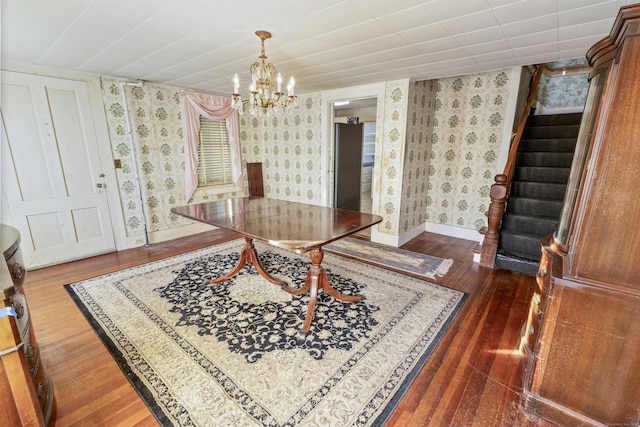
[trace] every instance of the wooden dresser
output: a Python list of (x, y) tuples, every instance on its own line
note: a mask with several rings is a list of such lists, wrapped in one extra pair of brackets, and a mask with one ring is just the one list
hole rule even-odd
[(557, 233), (543, 240), (542, 254), (537, 277), (538, 288), (532, 299), (527, 323), (523, 329), (522, 348), (528, 354), (523, 407), (531, 413), (562, 426), (638, 426), (640, 422), (640, 4), (621, 8), (609, 36), (596, 44), (588, 51), (587, 58), (593, 68), (588, 95), (570, 177)]
[(26, 275), (19, 247), (20, 235), (15, 228), (0, 223), (0, 242), (5, 262), (0, 263), (0, 285), (3, 295), (0, 319), (0, 407), (2, 411), (0, 425), (15, 426), (33, 426), (54, 425), (55, 407), (52, 383), (42, 363), (23, 287)]

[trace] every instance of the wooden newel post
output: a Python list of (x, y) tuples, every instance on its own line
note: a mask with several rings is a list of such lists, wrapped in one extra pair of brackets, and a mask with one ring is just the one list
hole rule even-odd
[(488, 219), (487, 228), (484, 238), (480, 259), (480, 265), (484, 267), (494, 268), (499, 238), (499, 232), (501, 223), (505, 208), (507, 193), (507, 176), (503, 174), (499, 174), (495, 176), (495, 183), (491, 186), (490, 195), (491, 200), (487, 214)]

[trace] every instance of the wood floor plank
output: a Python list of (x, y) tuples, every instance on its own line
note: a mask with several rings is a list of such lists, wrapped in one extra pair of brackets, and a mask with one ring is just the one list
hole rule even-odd
[[(520, 329), (525, 321), (530, 297), (534, 288), (534, 278), (502, 270), (485, 269), (472, 262), (473, 252), (478, 243), (430, 233), (423, 233), (402, 247), (409, 250), (455, 260), (446, 276), (437, 278), (436, 283), (469, 293), (465, 304), (425, 366), (407, 392), (389, 421), (388, 426), (550, 426), (542, 420), (529, 420), (519, 407), (524, 373), (519, 346)], [(236, 238), (235, 234), (221, 229), (209, 232), (135, 249), (85, 259), (28, 272), (26, 287), (30, 310), (44, 365), (53, 380), (57, 404), (57, 426), (107, 425), (112, 426), (154, 426), (158, 424), (64, 289), (66, 284)]]

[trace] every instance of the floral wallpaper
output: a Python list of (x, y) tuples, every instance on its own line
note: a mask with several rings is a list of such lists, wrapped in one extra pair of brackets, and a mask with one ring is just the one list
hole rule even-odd
[(129, 133), (129, 122), (127, 118), (127, 105), (123, 96), (124, 91), (131, 90), (131, 87), (123, 87), (118, 80), (102, 79), (103, 102), (105, 107), (113, 157), (121, 161), (121, 168), (116, 169), (119, 193), (122, 204), (125, 221), (127, 236), (138, 235), (144, 233), (144, 214), (142, 210), (141, 191), (137, 178), (137, 168), (134, 156), (134, 148)]
[(385, 89), (383, 124), (383, 132), (381, 137), (377, 139), (374, 172), (374, 181), (379, 182), (380, 186), (373, 186), (379, 189), (377, 207), (375, 195), (374, 199), (373, 212), (383, 217), (383, 221), (377, 226), (377, 230), (383, 233), (395, 235), (399, 234), (400, 213), (403, 195), (402, 188), (404, 154), (405, 150), (407, 114), (407, 102), (409, 91), (409, 79), (387, 83)]
[(404, 160), (402, 190), (403, 194), (399, 220), (400, 228), (400, 234), (405, 233), (420, 225), (425, 223), (427, 210), (427, 189), (429, 178), (429, 169), (431, 158), (431, 151), (435, 110), (436, 90), (436, 80), (412, 82), (409, 87), (406, 132), (406, 144)]
[[(185, 174), (184, 145), (180, 104), (179, 88), (151, 84), (133, 85), (124, 85), (118, 79), (102, 78), (103, 103), (105, 107), (113, 157), (121, 161), (122, 167), (116, 170), (120, 197), (124, 213), (127, 236), (144, 235), (145, 224), (149, 233), (179, 226), (192, 222), (169, 212), (171, 208), (185, 204)], [(238, 197), (239, 193), (216, 194), (216, 198)], [(207, 196), (192, 200), (196, 202), (206, 200)], [(131, 138), (128, 131), (129, 126), (131, 130)]]
[[(373, 183), (374, 197), (373, 211), (385, 218), (376, 230), (389, 235), (399, 236), (428, 221), (455, 226), (478, 229), (484, 225), (489, 200), (488, 192), (495, 173), (510, 82), (505, 71), (430, 81), (412, 82), (401, 80), (386, 83), (382, 110), (377, 118), (379, 122)], [(121, 161), (122, 167), (115, 170), (128, 236), (144, 235), (146, 226), (149, 233), (181, 226), (191, 222), (170, 213), (172, 207), (185, 204), (184, 155), (179, 88), (144, 83), (140, 86), (126, 85), (116, 78), (102, 78), (102, 89), (113, 157)], [(325, 190), (322, 186), (322, 145), (324, 140), (321, 122), (322, 93), (300, 95), (298, 108), (284, 115), (254, 117), (247, 112), (240, 118), (240, 134), (243, 162), (262, 162), (265, 196), (320, 205)], [(243, 196), (245, 191), (197, 197), (192, 202)], [(130, 125), (132, 137), (127, 133)]]
[(321, 146), (322, 142), (321, 127), (321, 99), (319, 94), (311, 94), (298, 97), (298, 108), (281, 115), (262, 116), (254, 117), (246, 111), (240, 118), (240, 134), (243, 163), (262, 162), (264, 191), (267, 197), (319, 205), (322, 197), (321, 176), (325, 171), (321, 170)]
[(505, 71), (492, 72), (437, 80), (434, 127), (429, 175), (426, 218), (431, 222), (477, 230), (486, 225), (485, 213), (488, 208), (490, 187), (497, 172), (497, 164), (506, 113), (506, 106), (510, 88), (510, 79)]
[[(541, 78), (538, 91), (536, 95), (536, 99), (542, 111), (559, 110), (581, 110), (584, 106), (589, 85), (587, 73), (564, 76), (560, 75), (552, 77), (545, 75)], [(546, 65), (551, 69), (557, 71), (568, 67), (585, 66), (589, 66), (586, 57), (576, 58), (553, 62)]]
[(587, 92), (589, 87), (588, 74), (577, 74), (572, 75), (549, 77), (545, 75), (542, 76), (537, 96), (537, 101), (545, 110), (554, 109), (564, 109), (573, 108), (582, 109), (586, 101)]

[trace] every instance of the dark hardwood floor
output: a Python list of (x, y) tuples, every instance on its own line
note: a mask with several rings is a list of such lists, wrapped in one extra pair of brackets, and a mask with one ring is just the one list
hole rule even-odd
[[(395, 412), (389, 426), (550, 426), (543, 421), (530, 419), (518, 408), (524, 374), (519, 344), (519, 334), (525, 320), (535, 278), (517, 273), (482, 268), (472, 262), (473, 249), (477, 243), (424, 232), (403, 248), (455, 260), (447, 276), (436, 280), (440, 284), (466, 292), (470, 295), (460, 313)], [(237, 237), (224, 229), (209, 232), (135, 249), (103, 255), (28, 272), (26, 286), (29, 305), (44, 365), (54, 384), (57, 407), (57, 426), (154, 426), (158, 424), (63, 288), (65, 284), (195, 249)]]

